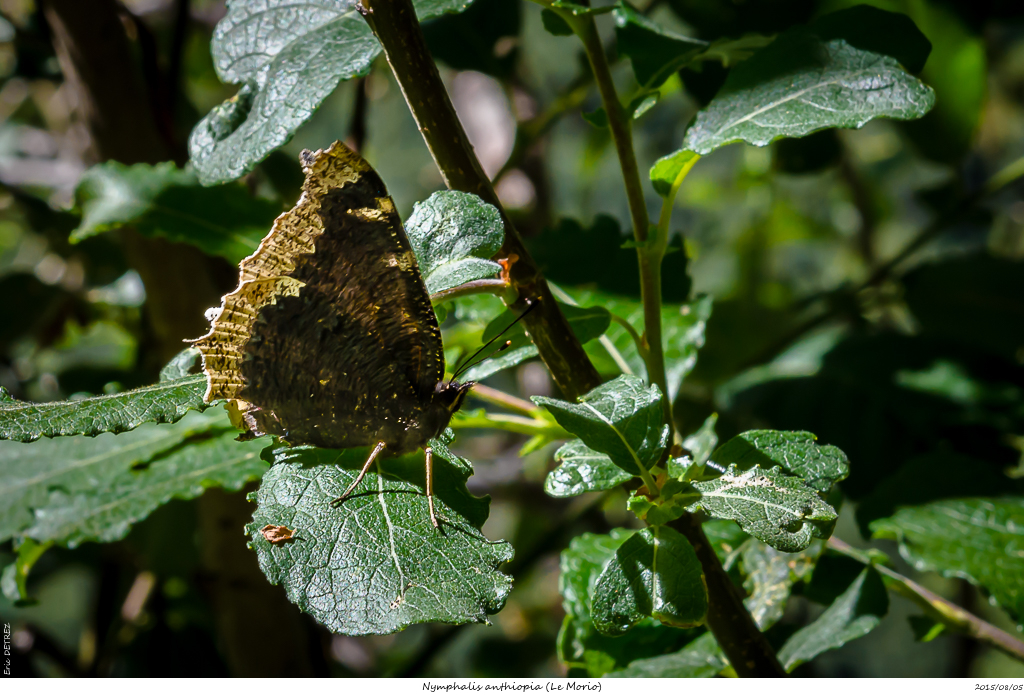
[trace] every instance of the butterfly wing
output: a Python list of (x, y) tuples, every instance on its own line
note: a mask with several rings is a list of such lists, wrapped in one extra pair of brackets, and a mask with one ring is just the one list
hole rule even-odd
[(443, 376), (444, 360), (439, 328), (411, 248), (393, 204), (382, 182), (366, 161), (338, 142), (326, 150), (302, 156), (307, 178), (297, 207), (279, 217), (257, 251), (240, 265), (240, 286), (226, 297), (209, 333), (197, 341), (209, 381), (206, 399), (237, 400), (252, 434), (272, 433), (284, 436), (292, 443), (342, 448), (385, 441), (393, 453), (417, 447), (435, 433), (418, 434), (436, 386)]

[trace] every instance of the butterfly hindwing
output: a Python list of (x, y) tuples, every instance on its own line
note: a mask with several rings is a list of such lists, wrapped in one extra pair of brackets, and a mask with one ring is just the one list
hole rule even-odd
[(302, 197), (296, 207), (279, 217), (255, 254), (241, 263), (239, 287), (227, 296), (210, 332), (197, 342), (209, 380), (207, 400), (222, 398), (238, 400), (253, 434), (272, 433), (302, 443), (334, 448), (359, 446), (385, 440), (396, 454), (429, 403), (444, 370), (441, 337), (431, 304), (397, 212), (380, 179), (363, 159), (337, 142), (332, 147), (303, 157), (307, 176)]

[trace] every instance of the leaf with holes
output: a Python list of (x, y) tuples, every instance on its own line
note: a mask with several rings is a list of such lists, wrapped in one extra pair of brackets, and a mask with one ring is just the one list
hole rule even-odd
[(428, 293), (433, 294), (479, 279), (492, 278), (502, 271), (501, 265), (489, 259), (496, 254), (504, 242), (504, 227), (499, 211), (474, 195), (456, 191), (443, 191), (432, 194), (426, 201), (416, 204), (412, 215), (404, 224)]
[[(355, 478), (366, 457), (367, 449), (333, 450), (299, 447), (274, 450), (274, 464), (253, 496), (258, 508), (247, 530), (263, 571), (273, 584), (283, 584), (289, 599), (333, 632), (352, 635), (392, 633), (421, 622), (464, 623), (486, 621), (486, 616), (500, 610), (511, 588), (511, 578), (498, 571), (498, 566), (513, 557), (510, 544), (490, 541), (479, 531), (488, 514), (488, 500), (471, 496), (464, 486), (469, 473), (435, 455), (433, 476), (436, 511), (442, 528), (436, 530), (431, 523), (425, 493), (423, 452), (377, 461), (347, 500), (334, 507), (332, 503)], [(259, 530), (268, 525), (292, 528), (293, 541), (273, 546)]]
[(903, 120), (919, 118), (931, 109), (935, 101), (934, 91), (906, 72), (893, 57), (855, 48), (841, 38), (823, 42), (806, 29), (795, 29), (783, 34), (772, 43), (732, 69), (722, 89), (698, 115), (686, 134), (681, 148), (703, 155), (730, 143), (742, 141), (761, 147), (781, 137), (799, 137), (827, 128), (859, 128), (874, 118), (885, 117)]
[(664, 422), (663, 397), (657, 386), (647, 386), (642, 380), (632, 376), (624, 375), (594, 389), (583, 396), (575, 403), (544, 397), (532, 397), (534, 402), (546, 408), (561, 426), (581, 439), (586, 446), (609, 456), (615, 464), (632, 475), (639, 475), (657, 463), (668, 442), (669, 428)]
[(646, 617), (655, 618), (663, 624), (678, 627), (693, 627), (703, 622), (707, 612), (707, 592), (701, 565), (692, 546), (686, 538), (666, 525), (643, 528), (615, 550), (615, 555), (605, 566), (595, 585), (591, 610), (593, 623), (600, 632), (610, 636), (621, 635)]
[(828, 537), (837, 517), (835, 511), (799, 478), (784, 475), (779, 468), (764, 470), (756, 465), (745, 472), (733, 465), (720, 477), (710, 481), (692, 484), (701, 492), (701, 499), (688, 507), (691, 512), (700, 509), (717, 518), (734, 520), (748, 533), (777, 549), (786, 552), (796, 552), (807, 548), (814, 536)]
[[(202, 183), (208, 185), (233, 180), (245, 174), (272, 151), (287, 142), (341, 81), (366, 74), (381, 49), (354, 0), (308, 0), (299, 4), (288, 0), (235, 0), (228, 3), (227, 12), (214, 31), (211, 49), (217, 73), (224, 82), (243, 85), (234, 98), (215, 108), (194, 128), (189, 141), (189, 154)], [(465, 9), (472, 0), (413, 0), (420, 21)]]
[(898, 540), (901, 554), (920, 571), (937, 571), (946, 576), (962, 577), (986, 589), (996, 601), (1019, 623), (1024, 617), (1024, 537), (1024, 499), (1017, 496), (997, 499), (975, 498), (941, 501), (920, 506), (903, 508), (891, 517), (871, 522), (871, 529), (876, 537)]
[(810, 432), (763, 430), (750, 430), (734, 437), (716, 450), (711, 457), (713, 461), (723, 466), (735, 464), (741, 469), (747, 469), (754, 465), (758, 465), (766, 469), (778, 465), (787, 473), (803, 478), (808, 485), (823, 493), (827, 493), (834, 484), (846, 478), (849, 473), (849, 461), (845, 454), (835, 446), (816, 444), (817, 437)]
[(608, 490), (630, 480), (633, 476), (616, 466), (608, 456), (589, 448), (580, 439), (575, 439), (562, 446), (555, 454), (554, 458), (560, 465), (547, 476), (545, 483), (545, 492), (554, 497), (570, 497), (588, 492)]

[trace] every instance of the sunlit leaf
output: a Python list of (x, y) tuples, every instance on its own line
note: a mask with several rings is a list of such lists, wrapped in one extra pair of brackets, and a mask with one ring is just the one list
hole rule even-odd
[[(290, 600), (333, 632), (348, 634), (387, 634), (421, 622), (465, 623), (486, 621), (486, 616), (501, 609), (510, 590), (512, 579), (496, 569), (513, 556), (509, 543), (490, 541), (479, 531), (488, 514), (488, 500), (472, 497), (464, 486), (469, 473), (450, 465), (435, 451), (433, 479), (436, 509), (440, 530), (431, 525), (425, 493), (423, 452), (377, 462), (344, 503), (331, 505), (357, 476), (367, 454), (367, 449), (331, 450), (302, 447), (276, 449), (273, 464), (254, 496), (258, 508), (247, 530), (261, 567), (271, 583), (283, 585)], [(267, 525), (288, 527), (293, 533), (293, 540), (275, 546), (259, 531)]]

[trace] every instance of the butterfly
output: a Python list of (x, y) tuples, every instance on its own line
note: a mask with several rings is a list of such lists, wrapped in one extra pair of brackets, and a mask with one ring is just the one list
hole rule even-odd
[(201, 353), (208, 386), (203, 400), (228, 399), (245, 431), (244, 439), (273, 433), (293, 445), (305, 444), (335, 449), (370, 446), (372, 451), (354, 482), (333, 504), (340, 504), (362, 480), (372, 463), (382, 454), (396, 456), (424, 449), (426, 468), (426, 494), (431, 522), (439, 529), (433, 501), (431, 440), (444, 431), (474, 382), (444, 381), (445, 362), (439, 326), (404, 227), (381, 179), (364, 159), (338, 141), (325, 150), (301, 153), (300, 160), (306, 176), (301, 197), (293, 209), (279, 216), (255, 252), (240, 263), (239, 287), (222, 298), (221, 308), (212, 310), (210, 332), (193, 342)]

